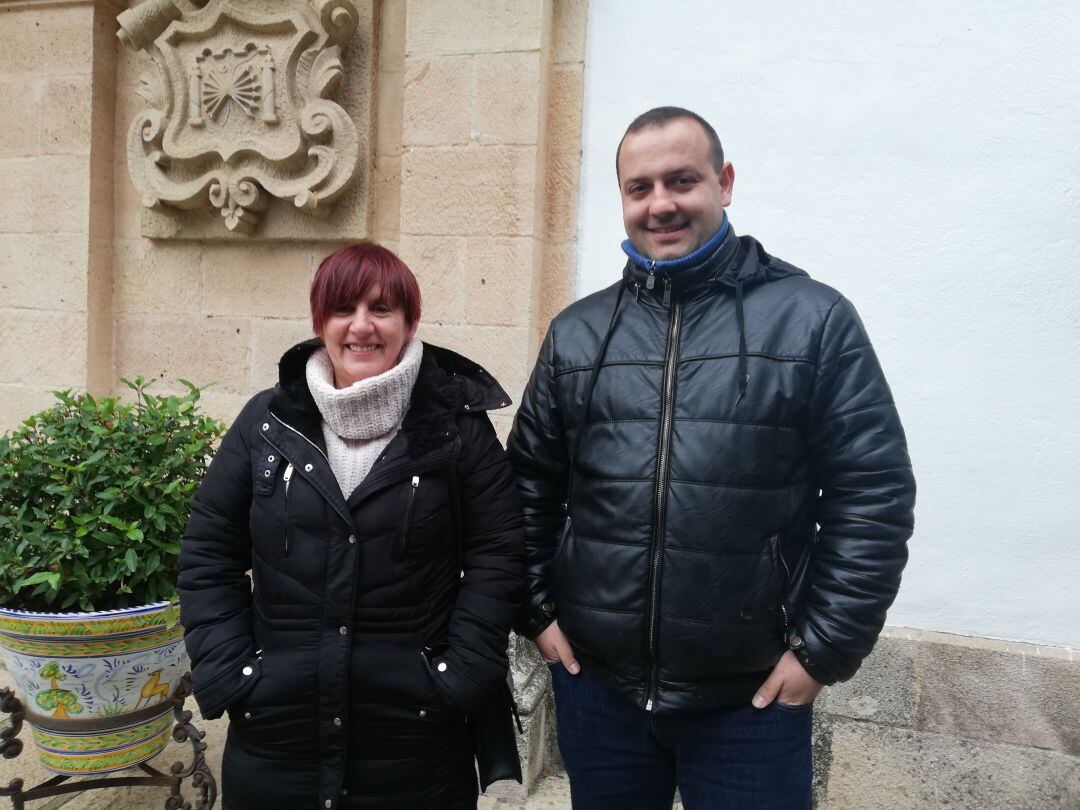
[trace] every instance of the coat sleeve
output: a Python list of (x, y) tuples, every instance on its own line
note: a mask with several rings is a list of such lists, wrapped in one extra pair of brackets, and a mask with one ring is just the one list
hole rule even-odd
[(795, 653), (811, 676), (825, 684), (850, 678), (871, 650), (883, 626), (887, 610), (895, 598), (907, 556), (907, 539), (912, 535), (915, 484), (903, 430), (889, 388), (867, 334), (853, 306), (842, 297), (833, 304), (822, 330), (810, 410), (808, 444), (816, 483), (821, 492), (817, 510), (818, 536), (814, 551), (806, 610), (796, 620)]
[(250, 402), (226, 434), (196, 494), (181, 548), (178, 588), (186, 645), (192, 666), (193, 693), (204, 717), (211, 719), (221, 716), (226, 708), (252, 688), (259, 675), (251, 612), (251, 583), (247, 573), (251, 567), (251, 544), (248, 524), (252, 493), (251, 459), (247, 437), (256, 402)]
[(555, 370), (555, 328), (552, 324), (542, 345), (538, 359), (522, 398), (508, 442), (508, 450), (524, 509), (526, 545), (526, 577), (525, 596), (516, 624), (518, 633), (533, 638), (550, 624), (558, 613), (552, 589), (553, 560), (566, 519), (565, 505), (569, 473), (569, 448), (556, 393)]
[(460, 514), (462, 579), (449, 622), (447, 648), (431, 660), (433, 682), (450, 703), (471, 712), (482, 707), (505, 681), (508, 666), (507, 651), (510, 628), (520, 601), (523, 581), (523, 535), (521, 506), (508, 459), (486, 414), (461, 417), (462, 450), (456, 469)]

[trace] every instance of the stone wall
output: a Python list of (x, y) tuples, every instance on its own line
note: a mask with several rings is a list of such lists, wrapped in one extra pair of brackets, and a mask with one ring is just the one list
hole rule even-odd
[(0, 426), (8, 429), (25, 416), (51, 403), (50, 390), (60, 388), (106, 389), (113, 374), (110, 326), (113, 218), (111, 173), (115, 55), (113, 19), (122, 6), (106, 2), (13, 2), (0, 6), (0, 119), (5, 127), (0, 142)]
[[(252, 393), (275, 382), (277, 357), (294, 341), (310, 336), (306, 289), (320, 259), (342, 243), (316, 218), (308, 228), (268, 216), (251, 236), (194, 228), (163, 239), (170, 212), (148, 214), (128, 175), (126, 147), (130, 125), (142, 108), (140, 55), (116, 40), (117, 18), (125, 4), (28, 0), (0, 6), (0, 115), (13, 124), (0, 144), (0, 430), (50, 403), (49, 390), (66, 387), (116, 393), (119, 377), (158, 377), (157, 391), (173, 390), (181, 377), (212, 387), (204, 400), (210, 413), (229, 421)], [(464, 352), (488, 366), (515, 400), (524, 385), (546, 322), (571, 297), (586, 4), (581, 0), (531, 0), (527, 2), (382, 0), (357, 4), (366, 20), (345, 50), (342, 93), (369, 99), (371, 152), (354, 190), (341, 199), (334, 217), (368, 224), (348, 238), (374, 238), (397, 250), (419, 277), (425, 304), (420, 337)], [(364, 81), (360, 58), (375, 66), (371, 90), (349, 86)], [(264, 0), (232, 0), (231, 6), (258, 13)], [(501, 435), (509, 429), (510, 412), (493, 416)], [(205, 5), (175, 0), (180, 12)]]
[(854, 679), (825, 690), (819, 699), (815, 727), (815, 791), (818, 808), (923, 808), (949, 806), (972, 808), (1067, 808), (1080, 806), (1080, 716), (1080, 653), (1074, 650), (889, 627)]

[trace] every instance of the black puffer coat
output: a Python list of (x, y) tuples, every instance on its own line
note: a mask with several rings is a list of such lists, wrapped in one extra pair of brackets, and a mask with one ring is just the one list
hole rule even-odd
[(305, 382), (305, 360), (321, 343), (309, 340), (284, 354), (278, 387), (253, 397), (229, 430), (198, 492), (182, 547), (179, 591), (196, 698), (205, 717), (214, 718), (229, 710), (231, 725), (223, 772), (227, 807), (366, 808), (459, 806), (447, 796), (475, 794), (471, 744), (463, 717), (495, 695), (507, 676), (507, 635), (521, 595), (523, 541), (520, 505), (509, 464), (485, 411), (509, 404), (509, 398), (487, 373), (460, 355), (427, 344), (405, 422), (359, 487), (346, 500), (327, 461), (318, 411)]
[[(747, 703), (784, 651), (791, 646), (812, 676), (825, 683), (850, 677), (872, 648), (897, 591), (913, 523), (914, 483), (903, 432), (886, 382), (855, 309), (835, 291), (765, 253), (757, 241), (729, 234), (709, 261), (666, 281), (629, 264), (622, 282), (573, 304), (551, 323), (508, 444), (526, 510), (527, 597), (518, 629), (533, 636), (555, 618), (581, 658), (636, 704), (659, 712)], [(581, 443), (567, 516), (569, 453), (580, 433)], [(591, 387), (593, 365), (602, 352), (603, 362)]]

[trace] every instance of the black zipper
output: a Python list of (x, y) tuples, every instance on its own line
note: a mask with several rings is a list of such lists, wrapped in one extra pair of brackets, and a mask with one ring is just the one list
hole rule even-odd
[(413, 475), (411, 481), (405, 515), (402, 527), (401, 538), (401, 554), (404, 556), (407, 550), (407, 543), (412, 520), (417, 490), (421, 479), (418, 475)]
[(289, 491), (294, 468), (293, 464), (289, 461), (283, 473), (284, 491), (284, 556), (290, 556), (289, 541)]
[[(654, 518), (650, 572), (650, 592), (648, 610), (648, 642), (649, 662), (645, 710), (653, 711), (656, 691), (656, 633), (661, 563), (662, 559), (668, 472), (668, 459), (672, 429), (681, 317), (681, 304), (676, 298), (672, 307), (662, 385), (663, 395), (661, 411), (656, 483), (654, 494)], [(665, 299), (670, 298), (670, 282), (666, 280)]]

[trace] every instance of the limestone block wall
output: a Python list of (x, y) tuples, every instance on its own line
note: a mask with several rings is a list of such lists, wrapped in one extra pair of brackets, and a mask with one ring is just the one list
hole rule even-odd
[(1074, 711), (1080, 703), (1076, 650), (889, 627), (853, 680), (825, 689), (816, 703), (814, 739), (815, 803), (819, 809), (834, 808), (1072, 808), (1080, 806), (1080, 724)]
[(104, 388), (112, 374), (110, 322), (111, 294), (110, 273), (113, 223), (111, 164), (115, 51), (110, 22), (122, 6), (108, 2), (12, 2), (0, 6), (0, 192), (0, 425), (8, 429), (18, 419), (53, 402), (48, 391), (60, 388)]
[[(275, 382), (277, 357), (291, 344), (310, 335), (306, 290), (318, 261), (344, 241), (316, 222), (306, 231), (290, 218), (287, 234), (274, 233), (272, 215), (251, 238), (199, 227), (169, 234), (155, 211), (149, 231), (141, 199), (130, 182), (125, 152), (129, 126), (146, 102), (139, 97), (140, 55), (116, 40), (116, 15), (139, 2), (21, 0), (0, 5), (0, 114), (10, 126), (0, 138), (0, 392), (0, 429), (9, 429), (23, 417), (51, 402), (50, 389), (68, 387), (115, 393), (119, 377), (158, 377), (157, 391), (173, 390), (181, 377), (210, 387), (205, 400), (209, 412), (228, 421), (250, 394)], [(421, 337), (463, 351), (490, 368), (517, 401), (547, 320), (569, 300), (572, 279), (585, 23), (584, 0), (530, 0), (511, 4), (486, 0), (356, 0), (372, 21), (364, 58), (374, 60), (370, 164), (362, 171), (361, 190), (347, 194), (338, 206), (362, 206), (366, 230), (349, 238), (373, 238), (398, 251), (420, 278), (425, 305)], [(501, 434), (509, 430), (510, 411), (494, 417)], [(238, 7), (258, 9), (262, 0), (229, 0)], [(193, 11), (205, 4), (175, 0), (180, 11)], [(351, 93), (347, 71), (341, 92)]]
[[(536, 337), (555, 310), (570, 300), (573, 230), (563, 212), (575, 210), (574, 185), (580, 158), (580, 117), (585, 21), (585, 2), (504, 2), (469, 0), (452, 3), (424, 0), (406, 4), (403, 75), (399, 78), (402, 97), (399, 232), (400, 254), (419, 274), (425, 297), (425, 322), (420, 336), (470, 354), (484, 362), (515, 400), (524, 386), (538, 344)], [(493, 417), (501, 434), (507, 432), (512, 414), (504, 412)]]

